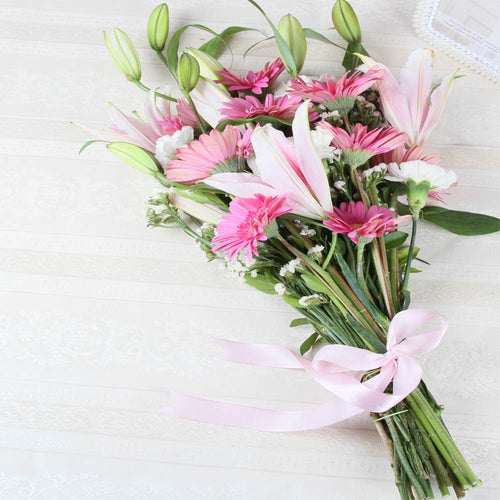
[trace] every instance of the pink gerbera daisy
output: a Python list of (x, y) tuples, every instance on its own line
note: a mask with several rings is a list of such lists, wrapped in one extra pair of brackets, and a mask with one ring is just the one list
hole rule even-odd
[(364, 74), (358, 71), (347, 73), (341, 76), (337, 82), (330, 79), (328, 75), (324, 75), (323, 81), (317, 80), (313, 80), (309, 83), (300, 77), (291, 81), (289, 94), (297, 95), (316, 103), (321, 103), (325, 105), (329, 111), (339, 111), (340, 114), (347, 114), (352, 108), (354, 104), (356, 96), (368, 89), (372, 84), (380, 78), (380, 72), (377, 70), (369, 70)]
[(257, 193), (253, 198), (235, 198), (229, 205), (230, 213), (224, 215), (216, 228), (216, 236), (212, 239), (213, 251), (218, 252), (230, 259), (234, 259), (242, 251), (246, 251), (248, 261), (253, 261), (253, 256), (258, 254), (257, 244), (268, 239), (265, 230), (277, 217), (293, 210), (284, 206), (287, 195), (271, 196), (265, 196)]
[(374, 155), (387, 152), (402, 146), (407, 140), (406, 134), (401, 132), (394, 128), (376, 128), (368, 132), (368, 127), (357, 123), (354, 128), (353, 132), (350, 134), (341, 128), (334, 127), (326, 121), (322, 121), (317, 125), (329, 131), (334, 135), (330, 144), (342, 150), (342, 156), (345, 162), (349, 164), (351, 168), (355, 168), (361, 165)]
[(280, 58), (270, 63), (266, 63), (263, 69), (256, 73), (252, 71), (249, 71), (246, 76), (239, 76), (226, 69), (217, 72), (222, 77), (220, 80), (216, 80), (216, 83), (221, 83), (227, 86), (230, 91), (250, 91), (258, 95), (262, 94), (262, 89), (270, 86), (282, 72), (285, 66)]
[(374, 156), (370, 162), (374, 165), (381, 163), (389, 164), (390, 163), (395, 163), (399, 164), (405, 162), (420, 160), (432, 164), (439, 164), (441, 158), (435, 154), (424, 155), (423, 146), (413, 146), (407, 149), (404, 145), (394, 149), (394, 150)]
[(188, 126), (195, 128), (198, 122), (193, 110), (186, 100), (182, 99), (178, 99), (176, 106), (177, 115), (175, 116), (166, 117), (162, 120), (157, 121), (158, 126), (164, 135), (173, 135), (176, 131), (181, 130), (183, 126)]
[[(276, 97), (271, 94), (267, 94), (263, 102), (259, 101), (255, 96), (247, 96), (244, 98), (234, 98), (224, 104), (224, 107), (220, 110), (222, 115), (230, 119), (237, 119), (254, 118), (260, 116), (267, 116), (285, 119), (293, 119), (296, 111), (302, 101), (300, 96), (288, 96)], [(318, 115), (314, 112), (310, 114), (311, 120), (316, 119)]]
[(176, 159), (170, 161), (167, 165), (166, 175), (168, 180), (187, 184), (191, 184), (202, 180), (214, 173), (235, 172), (243, 171), (245, 166), (244, 159), (249, 157), (252, 152), (250, 140), (252, 129), (247, 129), (243, 136), (239, 129), (229, 125), (221, 132), (215, 128), (208, 134), (201, 135), (198, 140), (192, 141), (187, 147), (179, 148), (176, 153)]
[(401, 217), (395, 218), (393, 211), (384, 207), (374, 205), (367, 209), (363, 202), (359, 201), (357, 202), (351, 201), (348, 203), (344, 202), (338, 207), (334, 207), (332, 212), (325, 213), (329, 219), (322, 222), (334, 233), (345, 234), (355, 243), (358, 243), (360, 237), (367, 238), (372, 238), (381, 236), (386, 233), (392, 231), (396, 228), (396, 224), (409, 217)]

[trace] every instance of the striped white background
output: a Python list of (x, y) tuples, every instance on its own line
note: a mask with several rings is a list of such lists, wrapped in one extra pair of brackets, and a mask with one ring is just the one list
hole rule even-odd
[[(139, 48), (144, 64), (144, 82), (156, 86), (169, 80), (163, 67), (146, 48), (145, 23), (157, 0), (1, 0), (0, 13), (0, 499), (328, 500), (396, 500), (388, 459), (366, 416), (329, 429), (295, 434), (267, 434), (177, 420), (159, 413), (171, 389), (222, 399), (286, 409), (305, 408), (324, 399), (327, 394), (301, 374), (245, 366), (237, 367), (214, 360), (209, 335), (245, 340), (282, 343), (294, 347), (308, 334), (307, 329), (287, 329), (294, 315), (277, 299), (246, 288), (222, 273), (215, 263), (208, 266), (192, 242), (180, 233), (145, 228), (145, 200), (157, 188), (151, 181), (120, 163), (97, 146), (78, 156), (79, 145), (89, 137), (68, 122), (78, 121), (97, 128), (106, 124), (105, 104), (109, 100), (126, 110), (140, 108), (144, 96), (114, 70), (103, 46), (101, 32), (116, 25), (126, 30)], [(470, 494), (469, 499), (491, 500), (500, 496), (500, 478), (498, 361), (500, 352), (500, 315), (498, 297), (500, 239), (496, 236), (468, 239), (427, 228), (421, 235), (422, 257), (432, 263), (413, 283), (414, 303), (449, 315), (451, 327), (442, 347), (423, 361), (428, 384), (446, 408), (446, 421), (486, 486)], [(499, 89), (480, 77), (469, 73), (458, 81), (444, 116), (428, 148), (442, 155), (445, 165), (457, 170), (461, 184), (448, 199), (452, 207), (500, 215)], [(416, 3), (405, 0), (353, 0), (363, 25), (365, 42), (371, 53), (397, 71), (410, 50), (421, 45), (410, 24)], [(174, 0), (170, 2), (172, 29), (188, 22), (201, 22), (218, 31), (233, 23), (269, 31), (256, 11), (243, 0)], [(306, 25), (328, 34), (330, 0), (261, 0), (261, 4), (275, 21), (286, 11), (295, 14)], [(243, 61), (241, 55), (257, 36), (247, 33), (235, 39), (233, 69), (258, 68), (276, 55), (271, 42), (262, 45)], [(306, 72), (340, 74), (339, 50), (311, 41)], [(436, 70), (438, 78), (454, 67), (454, 62), (438, 54)], [(188, 45), (201, 44), (206, 34), (193, 31), (182, 40)]]

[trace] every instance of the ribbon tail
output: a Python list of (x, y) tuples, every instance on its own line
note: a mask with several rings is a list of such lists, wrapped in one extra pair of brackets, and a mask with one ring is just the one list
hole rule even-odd
[(205, 399), (179, 393), (173, 393), (173, 403), (162, 411), (166, 413), (186, 419), (202, 422), (269, 432), (289, 432), (310, 430), (332, 425), (365, 411), (349, 404), (339, 398), (334, 398), (320, 406), (302, 411), (283, 411), (259, 408)]

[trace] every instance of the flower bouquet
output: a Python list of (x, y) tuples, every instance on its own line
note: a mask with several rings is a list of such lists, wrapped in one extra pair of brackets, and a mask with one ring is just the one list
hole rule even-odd
[[(330, 425), (368, 410), (390, 456), (401, 499), (433, 499), (436, 486), (444, 496), (453, 488), (458, 498), (480, 482), (457, 447), (440, 415), (442, 410), (422, 380), (421, 368), (411, 355), (428, 352), (438, 345), (447, 325), (444, 317), (426, 310), (410, 308), (409, 280), (418, 259), (417, 228), (420, 223), (430, 223), (460, 235), (479, 235), (500, 230), (498, 218), (450, 210), (440, 205), (446, 190), (457, 184), (455, 173), (440, 166), (438, 157), (422, 148), (442, 112), (457, 73), (451, 73), (435, 86), (432, 80), (432, 51), (422, 49), (411, 53), (398, 82), (387, 67), (371, 58), (362, 44), (360, 26), (352, 7), (344, 0), (335, 2), (331, 15), (338, 34), (347, 43), (342, 63), (346, 72), (341, 77), (301, 75), (309, 38), (336, 45), (322, 34), (302, 26), (296, 18), (287, 14), (275, 26), (258, 4), (249, 0), (263, 15), (271, 29), (280, 57), (245, 75), (236, 75), (216, 60), (232, 36), (249, 28), (234, 25), (217, 34), (203, 25), (186, 25), (169, 35), (169, 12), (166, 4), (159, 5), (149, 17), (148, 42), (178, 84), (177, 98), (166, 88), (147, 88), (141, 80), (141, 66), (136, 50), (127, 35), (118, 28), (105, 33), (105, 42), (117, 67), (130, 81), (147, 92), (144, 114), (125, 114), (111, 105), (111, 124), (104, 139), (85, 143), (104, 142), (113, 154), (159, 182), (162, 191), (149, 201), (148, 217), (150, 226), (181, 228), (198, 243), (208, 260), (221, 260), (231, 273), (264, 293), (278, 295), (301, 315), (290, 326), (309, 325), (314, 331), (294, 353), (278, 345), (220, 341), (226, 359), (239, 363), (303, 370), (332, 393), (332, 400), (307, 411), (283, 412), (216, 402), (176, 393), (169, 413), (196, 420), (274, 432), (297, 431)], [(186, 48), (179, 57), (181, 35), (189, 28), (206, 31), (211, 38), (199, 48)]]

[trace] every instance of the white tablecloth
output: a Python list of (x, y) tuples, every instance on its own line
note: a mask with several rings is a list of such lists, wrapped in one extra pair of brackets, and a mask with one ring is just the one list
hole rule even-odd
[[(144, 82), (156, 86), (168, 80), (165, 69), (148, 49), (144, 25), (157, 0), (2, 0), (0, 10), (1, 159), (0, 179), (0, 499), (47, 499), (388, 500), (398, 498), (386, 454), (367, 417), (350, 420), (333, 428), (293, 434), (268, 434), (183, 421), (160, 413), (172, 389), (220, 399), (286, 409), (307, 408), (328, 396), (302, 373), (232, 365), (216, 360), (209, 336), (296, 346), (308, 335), (307, 328), (290, 330), (287, 325), (295, 315), (278, 299), (247, 288), (225, 274), (214, 264), (208, 265), (192, 241), (180, 232), (145, 228), (145, 199), (158, 188), (151, 180), (117, 161), (98, 144), (78, 157), (79, 146), (89, 136), (68, 123), (72, 120), (97, 128), (107, 124), (106, 105), (108, 99), (125, 110), (142, 107), (143, 94), (116, 72), (102, 44), (102, 30), (118, 26), (126, 30), (137, 44), (144, 63)], [(441, 347), (424, 359), (425, 379), (446, 410), (446, 422), (485, 485), (467, 498), (489, 500), (500, 497), (498, 374), (500, 338), (498, 296), (500, 239), (496, 236), (464, 238), (427, 228), (421, 234), (422, 257), (433, 264), (413, 280), (414, 303), (448, 315), (452, 325)], [(451, 207), (500, 216), (498, 198), (500, 194), (499, 88), (466, 70), (467, 77), (458, 80), (442, 120), (431, 138), (429, 149), (442, 155), (444, 164), (457, 170), (461, 183), (447, 200)], [(410, 50), (423, 45), (412, 30), (413, 1), (359, 0), (354, 2), (363, 26), (365, 44), (373, 56), (398, 70)], [(171, 0), (171, 28), (190, 22), (201, 22), (218, 31), (228, 25), (241, 24), (269, 31), (259, 13), (243, 0)], [(328, 33), (330, 1), (296, 0), (261, 0), (261, 4), (275, 21), (288, 10), (306, 25)], [(234, 40), (234, 69), (257, 68), (276, 55), (271, 41), (262, 45), (243, 61), (241, 55), (257, 36), (247, 33)], [(311, 41), (306, 72), (340, 74), (339, 50)], [(456, 65), (452, 60), (438, 54), (436, 68), (438, 78)], [(185, 37), (186, 44), (200, 44), (207, 34), (193, 31)]]

